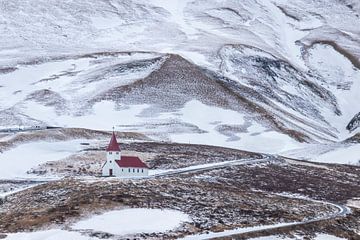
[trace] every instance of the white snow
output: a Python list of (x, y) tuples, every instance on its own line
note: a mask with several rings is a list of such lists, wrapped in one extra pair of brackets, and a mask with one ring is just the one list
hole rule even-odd
[(325, 163), (346, 164), (359, 165), (360, 156), (359, 151), (360, 153), (360, 144), (355, 144), (333, 143), (328, 144), (308, 144), (303, 147), (297, 149), (289, 150), (278, 154), (286, 157), (293, 158), (301, 160), (306, 160), (316, 162)]
[(185, 17), (184, 11), (187, 5), (192, 0), (171, 0), (173, 1), (165, 0), (150, 0), (149, 2), (152, 4), (163, 8), (169, 12), (171, 20), (179, 26), (181, 30), (187, 34), (192, 35), (198, 32), (188, 24)]
[(360, 198), (355, 198), (348, 200), (347, 203), (348, 206), (360, 209)]
[[(50, 125), (54, 126), (75, 127), (94, 129), (101, 130), (107, 130), (116, 125), (123, 124), (135, 124), (139, 122), (140, 118), (139, 116), (142, 111), (148, 107), (148, 105), (135, 105), (121, 109), (115, 110), (115, 103), (110, 101), (102, 101), (94, 105), (91, 113), (82, 116), (66, 115), (57, 115), (53, 107), (49, 107), (33, 102), (26, 102), (24, 112), (32, 117), (45, 121)], [(30, 109), (38, 109), (39, 111), (34, 112)]]
[(14, 233), (8, 234), (8, 236), (4, 239), (9, 240), (62, 240), (67, 239), (72, 240), (70, 239), (83, 240), (96, 240), (99, 238), (94, 238), (87, 236), (81, 235), (81, 233), (77, 232), (72, 232), (64, 230), (58, 229), (54, 229), (50, 230), (34, 232), (28, 232)]
[(278, 40), (283, 47), (283, 53), (287, 58), (291, 62), (292, 62), (299, 67), (306, 69), (306, 67), (302, 59), (301, 48), (300, 46), (296, 44), (296, 41), (301, 40), (307, 33), (307, 32), (299, 30), (294, 27), (294, 23), (286, 16), (281, 11), (272, 1), (266, 0), (259, 1), (268, 9), (271, 14), (271, 16), (273, 23), (278, 30), (277, 34)]
[(56, 142), (44, 142), (46, 141), (28, 143), (20, 145), (7, 151), (0, 153), (0, 161), (1, 165), (0, 172), (0, 179), (26, 178), (31, 176), (25, 173), (32, 168), (49, 161), (55, 161), (67, 157), (80, 150), (81, 148), (80, 144), (81, 140), (70, 140), (72, 141)]
[[(298, 148), (302, 145), (286, 135), (268, 129), (253, 121), (246, 131), (239, 133), (233, 133), (234, 139), (230, 139), (230, 137), (220, 133), (216, 128), (221, 125), (240, 125), (245, 123), (244, 115), (235, 111), (206, 105), (196, 100), (192, 100), (185, 104), (184, 108), (176, 112), (162, 113), (156, 116), (143, 116), (142, 112), (151, 106), (147, 105), (133, 105), (125, 107), (119, 109), (115, 109), (115, 103), (108, 101), (102, 101), (94, 105), (91, 113), (83, 116), (63, 115), (57, 115), (53, 107), (44, 106), (34, 102), (27, 102), (24, 106), (23, 112), (32, 117), (43, 121), (53, 126), (78, 127), (102, 130), (107, 130), (114, 126), (119, 126), (118, 130), (141, 132), (155, 138), (161, 133), (172, 141), (182, 143), (202, 144), (227, 147), (252, 151), (271, 153), (275, 153)], [(190, 124), (196, 126), (206, 133), (188, 132), (172, 132), (167, 128), (162, 130), (157, 128), (150, 128), (143, 127), (147, 124), (170, 123), (174, 121)], [(40, 110), (35, 112), (30, 110), (35, 108)], [(123, 127), (121, 126), (131, 126), (131, 128)], [(162, 135), (159, 140), (164, 140)]]
[(96, 17), (92, 17), (91, 19), (94, 27), (98, 28), (99, 29), (104, 29), (113, 28), (117, 26), (125, 23), (124, 20), (118, 17), (117, 18), (113, 17), (115, 18)]
[(1, 96), (8, 96), (5, 98), (0, 98), (0, 109), (5, 109), (10, 107), (22, 100), (33, 91), (46, 88), (47, 89), (56, 88), (58, 91), (65, 88), (66, 85), (71, 83), (72, 78), (67, 75), (53, 81), (38, 82), (44, 79), (47, 79), (70, 71), (80, 71), (89, 66), (89, 59), (83, 58), (85, 59), (59, 61), (49, 62), (37, 65), (21, 66), (18, 70), (8, 74), (2, 75), (0, 79), (0, 86), (1, 84), (0, 93)]
[(172, 134), (171, 139), (176, 142), (202, 144), (220, 146), (259, 152), (274, 153), (299, 147), (299, 144), (289, 137), (283, 134), (273, 131), (268, 131), (267, 129), (255, 122), (248, 128), (246, 132), (238, 133), (233, 133), (240, 139), (232, 141), (229, 141), (229, 137), (217, 132), (216, 127), (220, 125), (240, 125), (244, 123), (244, 115), (238, 112), (234, 111), (206, 105), (198, 101), (194, 100), (187, 103), (183, 109), (179, 112), (180, 118), (183, 122), (189, 123), (197, 126), (202, 130), (206, 131), (206, 133), (197, 134), (199, 133)]
[(118, 235), (123, 235), (141, 233), (148, 233), (165, 232), (179, 227), (182, 223), (191, 221), (189, 216), (179, 211), (164, 209), (158, 209), (134, 208), (132, 209), (127, 209), (112, 211), (83, 220), (73, 225), (72, 228), (80, 230), (91, 229), (96, 231), (100, 231)]
[(326, 163), (334, 163), (347, 164), (360, 165), (360, 144), (354, 144), (356, 145), (347, 146), (343, 146), (336, 148), (331, 151), (327, 152), (316, 157), (311, 159), (311, 161)]
[(315, 238), (315, 240), (345, 240), (345, 238), (340, 238), (332, 235), (324, 234), (318, 234)]
[(321, 74), (326, 82), (325, 85), (336, 97), (339, 108), (342, 113), (340, 116), (336, 115), (332, 110), (327, 109), (323, 109), (323, 115), (327, 121), (331, 123), (339, 132), (338, 135), (341, 141), (349, 136), (349, 132), (346, 130), (346, 126), (355, 115), (360, 112), (360, 107), (358, 103), (360, 102), (360, 71), (354, 67), (350, 61), (332, 47), (327, 45), (320, 45), (316, 45), (310, 50), (309, 65), (313, 68), (320, 74)]

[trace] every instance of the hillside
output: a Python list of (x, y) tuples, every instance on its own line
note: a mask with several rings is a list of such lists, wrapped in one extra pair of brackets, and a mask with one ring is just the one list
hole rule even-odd
[[(359, 132), (356, 115), (360, 111), (358, 107), (360, 84), (358, 30), (349, 23), (360, 22), (357, 2), (324, 1), (295, 1), (289, 6), (283, 1), (259, 1), (253, 4), (249, 1), (235, 2), (231, 1), (215, 2), (205, 4), (201, 1), (182, 1), (172, 5), (160, 0), (147, 2), (100, 1), (84, 4), (81, 0), (64, 3), (39, 0), (2, 2), (0, 6), (4, 36), (0, 45), (1, 66), (0, 93), (7, 98), (0, 100), (0, 115), (2, 127), (25, 125), (49, 125), (94, 128), (104, 130), (116, 125), (121, 129), (129, 129), (144, 132), (160, 140), (204, 143), (206, 132), (220, 140), (209, 144), (267, 152), (281, 152), (300, 147), (302, 142), (313, 143), (326, 143), (343, 140)], [(198, 116), (187, 116), (186, 112), (199, 110), (225, 116), (227, 120), (202, 119)], [(262, 142), (275, 139), (279, 144), (264, 149)], [(104, 122), (110, 116), (128, 116), (114, 121)]]

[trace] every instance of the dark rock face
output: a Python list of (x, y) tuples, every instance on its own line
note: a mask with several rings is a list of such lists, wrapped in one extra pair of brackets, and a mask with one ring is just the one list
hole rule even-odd
[(353, 136), (349, 138), (344, 141), (346, 143), (360, 143), (360, 133), (358, 133)]
[[(17, 70), (17, 68), (15, 67), (3, 67), (5, 68), (0, 68), (0, 74), (5, 74), (13, 72)], [(0, 237), (1, 239), (1, 235)]]
[[(321, 114), (320, 106), (326, 106), (338, 115), (342, 114), (338, 108), (336, 97), (330, 91), (319, 84), (320, 80), (315, 76), (304, 72), (298, 69), (290, 63), (284, 60), (281, 60), (262, 50), (253, 47), (242, 45), (231, 45), (223, 48), (221, 54), (223, 65), (223, 71), (236, 76), (240, 79), (241, 83), (248, 86), (266, 99), (263, 103), (273, 108), (269, 99), (288, 108), (298, 112), (304, 116), (323, 121), (325, 120)], [(252, 99), (256, 102), (262, 99)]]
[(359, 113), (355, 115), (346, 127), (346, 129), (350, 131), (351, 132), (358, 128), (360, 125), (360, 111)]

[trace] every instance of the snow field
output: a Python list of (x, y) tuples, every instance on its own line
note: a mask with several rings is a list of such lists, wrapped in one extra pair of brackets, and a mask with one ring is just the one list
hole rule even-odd
[[(134, 105), (115, 110), (115, 103), (108, 101), (103, 101), (94, 105), (92, 112), (88, 115), (81, 116), (63, 115), (58, 116), (52, 107), (47, 107), (30, 101), (26, 105), (25, 113), (32, 117), (46, 122), (50, 125), (69, 127), (78, 127), (102, 130), (107, 130), (114, 126), (121, 126), (128, 125), (132, 128), (123, 127), (118, 127), (117, 130), (134, 131), (144, 133), (156, 138), (161, 133), (165, 136), (169, 137), (171, 141), (181, 143), (203, 144), (226, 147), (258, 152), (273, 153), (289, 150), (297, 148), (301, 145), (286, 135), (274, 131), (270, 131), (261, 125), (254, 122), (243, 132), (233, 134), (235, 140), (219, 132), (216, 128), (222, 125), (239, 125), (244, 124), (244, 115), (235, 111), (209, 106), (195, 100), (186, 103), (185, 107), (177, 112), (163, 113), (155, 117), (145, 117), (140, 114), (150, 106), (146, 105)], [(184, 123), (190, 124), (197, 127), (206, 133), (197, 133), (171, 132), (170, 129), (163, 129), (155, 128), (151, 129), (144, 127), (147, 124), (167, 123), (175, 120)], [(33, 108), (42, 109), (36, 113), (29, 110)]]
[(28, 143), (20, 145), (14, 148), (4, 152), (0, 153), (0, 162), (1, 166), (0, 171), (0, 179), (28, 178), (32, 176), (25, 173), (30, 169), (46, 162), (59, 160), (67, 157), (75, 153), (81, 149), (80, 143), (83, 141), (78, 139), (79, 140), (75, 140), (60, 142), (44, 142), (46, 141)]
[(336, 97), (339, 108), (341, 112), (341, 115), (337, 115), (332, 111), (328, 109), (323, 109), (323, 115), (327, 121), (331, 123), (338, 131), (338, 137), (342, 140), (350, 136), (345, 127), (355, 115), (360, 112), (359, 102), (360, 102), (360, 71), (354, 67), (350, 61), (332, 47), (328, 45), (322, 45), (318, 44), (310, 49), (310, 55), (308, 61), (310, 66), (317, 72), (322, 75), (326, 82), (327, 86)]
[(338, 148), (336, 148), (330, 151), (315, 157), (310, 160), (312, 161), (326, 163), (334, 163), (345, 164), (360, 165), (360, 144), (354, 144), (356, 145), (346, 146), (342, 146)]

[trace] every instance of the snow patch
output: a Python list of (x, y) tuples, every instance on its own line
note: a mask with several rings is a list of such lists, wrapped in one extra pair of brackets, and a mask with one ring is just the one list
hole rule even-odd
[(360, 198), (354, 198), (352, 199), (347, 201), (347, 204), (348, 206), (360, 209)]
[(131, 209), (126, 209), (108, 212), (100, 215), (94, 216), (89, 219), (81, 221), (73, 225), (73, 229), (83, 230), (90, 229), (97, 231), (100, 231), (118, 235), (122, 235), (142, 233), (150, 233), (165, 232), (179, 227), (182, 223), (191, 221), (189, 216), (179, 211), (171, 210), (136, 208)]

